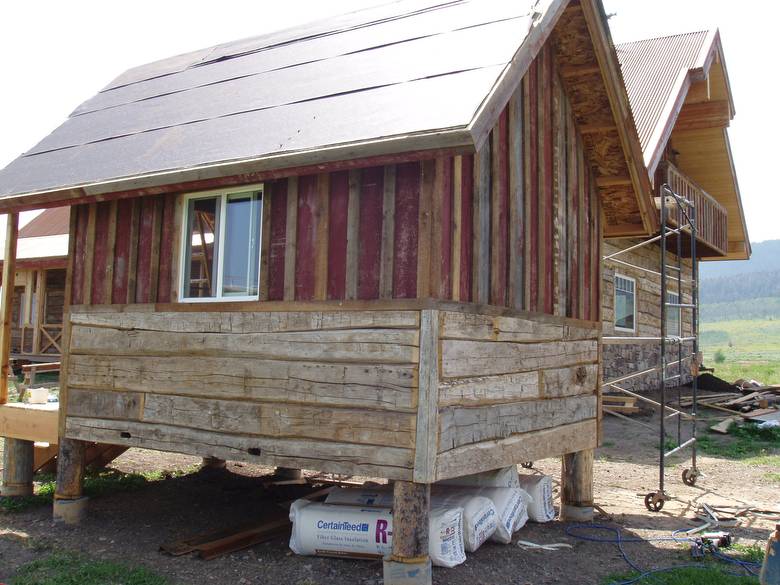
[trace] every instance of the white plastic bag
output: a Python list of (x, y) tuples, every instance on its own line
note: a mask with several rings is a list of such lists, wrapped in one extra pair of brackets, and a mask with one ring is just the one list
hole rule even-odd
[(381, 558), (390, 554), (392, 549), (392, 518), (389, 510), (380, 508), (367, 508), (340, 506), (316, 503), (303, 499), (299, 499), (293, 503), (290, 509), (290, 519), (293, 525), (290, 543), (291, 550), (297, 554), (362, 558)]
[(531, 521), (542, 523), (550, 521), (555, 518), (555, 513), (552, 488), (552, 480), (550, 476), (542, 475), (519, 475), (519, 479), (520, 487), (526, 491), (533, 500), (528, 507), (528, 515)]
[[(290, 547), (295, 553), (305, 555), (342, 556), (358, 558), (375, 558), (389, 555), (392, 549), (392, 516), (389, 507), (366, 507), (329, 503), (313, 503), (307, 500), (298, 500), (291, 506), (290, 515), (293, 526)], [(431, 510), (429, 524), (429, 554), (434, 565), (444, 567), (454, 567), (466, 561), (464, 547), (462, 521), (464, 511), (460, 508), (435, 508)], [(334, 489), (333, 492), (357, 492), (361, 490), (350, 490)], [(336, 496), (339, 501), (349, 498)], [(356, 525), (361, 530), (352, 530)]]
[[(492, 536), (498, 525), (498, 519), (495, 506), (488, 498), (479, 496), (472, 493), (466, 493), (449, 488), (442, 488), (431, 492), (431, 509), (441, 508), (463, 508), (463, 532), (465, 551), (474, 552), (487, 540)], [(392, 506), (393, 495), (391, 488), (382, 486), (374, 488), (337, 488), (331, 491), (326, 499), (326, 503), (333, 504), (343, 504), (367, 506), (376, 506), (388, 508)]]

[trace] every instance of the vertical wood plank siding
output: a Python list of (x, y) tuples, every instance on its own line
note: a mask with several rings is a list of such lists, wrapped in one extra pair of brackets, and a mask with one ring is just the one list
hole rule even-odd
[[(550, 48), (545, 46), (504, 109), (490, 135), (477, 153), (390, 165), (274, 180), (265, 183), (265, 197), (262, 299), (279, 300), (426, 298), (484, 303), (594, 321), (599, 319), (601, 207), (589, 163)], [(176, 298), (179, 229), (175, 194), (91, 204), (75, 207), (74, 257), (71, 294), (74, 304), (167, 302)]]

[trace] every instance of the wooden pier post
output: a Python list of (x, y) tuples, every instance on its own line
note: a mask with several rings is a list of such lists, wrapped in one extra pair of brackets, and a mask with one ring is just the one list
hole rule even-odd
[(56, 487), (53, 512), (54, 519), (69, 524), (79, 524), (85, 516), (87, 498), (83, 496), (83, 484), (85, 468), (85, 460), (86, 444), (82, 441), (61, 437), (58, 454)]
[(429, 523), (430, 501), (430, 485), (399, 481), (394, 483), (393, 512), (393, 538), (392, 555), (390, 560), (384, 562), (384, 585), (432, 585), (432, 572), (429, 554)]
[(593, 521), (593, 472), (594, 450), (589, 449), (572, 453), (565, 454), (562, 459), (562, 473), (561, 520), (565, 521), (586, 522)]
[(26, 440), (6, 438), (4, 443), (2, 485), (0, 489), (0, 496), (29, 496), (33, 494), (34, 456), (34, 442)]

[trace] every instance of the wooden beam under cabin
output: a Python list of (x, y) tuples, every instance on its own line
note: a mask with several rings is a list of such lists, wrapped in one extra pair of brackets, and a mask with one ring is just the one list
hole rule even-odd
[(2, 282), (2, 295), (0, 299), (0, 317), (2, 324), (0, 331), (0, 361), (1, 365), (0, 374), (0, 405), (8, 402), (8, 378), (11, 373), (10, 355), (11, 339), (12, 312), (14, 289), (15, 267), (18, 233), (18, 213), (9, 213), (7, 217), (7, 223)]

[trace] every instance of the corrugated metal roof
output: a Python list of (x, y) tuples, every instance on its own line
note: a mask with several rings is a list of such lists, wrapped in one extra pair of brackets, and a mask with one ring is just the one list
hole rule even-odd
[(679, 82), (690, 70), (699, 66), (699, 58), (709, 31), (698, 31), (689, 33), (637, 41), (617, 45), (616, 48), (643, 152), (647, 155), (655, 146), (652, 142), (659, 128), (665, 124), (670, 100), (675, 100)]
[(59, 207), (45, 210), (19, 230), (19, 239), (47, 236), (69, 234), (69, 229), (70, 207)]
[(451, 131), (450, 143), (467, 140), (467, 129), (500, 76), (528, 35), (538, 3), (547, 6), (550, 0), (457, 0), (452, 2), (407, 0), (263, 36), (221, 45), (139, 67), (126, 72), (90, 100), (79, 106), (65, 123), (0, 173), (0, 197), (67, 189), (123, 179), (325, 149), (391, 139), (401, 143), (417, 135), (437, 136)]

